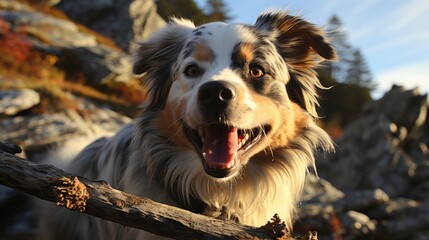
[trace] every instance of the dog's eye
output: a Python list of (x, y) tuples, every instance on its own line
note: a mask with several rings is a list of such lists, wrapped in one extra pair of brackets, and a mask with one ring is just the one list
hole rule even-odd
[(251, 66), (249, 72), (252, 77), (259, 78), (265, 75), (265, 71), (264, 70), (261, 66), (255, 65), (256, 66)]
[(198, 66), (193, 64), (188, 66), (185, 69), (184, 74), (188, 77), (196, 77), (200, 75), (200, 70)]

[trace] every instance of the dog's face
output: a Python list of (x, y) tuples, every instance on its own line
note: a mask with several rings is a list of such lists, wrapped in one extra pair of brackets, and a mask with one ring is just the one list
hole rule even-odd
[(159, 111), (160, 116), (156, 124), (161, 132), (173, 143), (179, 147), (190, 149), (197, 152), (201, 159), (201, 165), (207, 174), (216, 178), (226, 178), (234, 175), (246, 165), (251, 157), (264, 151), (269, 157), (275, 149), (287, 147), (289, 142), (316, 116), (317, 95), (316, 90), (320, 85), (312, 69), (323, 59), (335, 59), (335, 54), (331, 46), (325, 39), (318, 28), (299, 18), (290, 16), (283, 12), (261, 14), (254, 26), (222, 23), (210, 23), (195, 28), (190, 22), (183, 20), (176, 20), (152, 38), (141, 44), (134, 67), (134, 73), (147, 73), (146, 77), (150, 95), (147, 110)]

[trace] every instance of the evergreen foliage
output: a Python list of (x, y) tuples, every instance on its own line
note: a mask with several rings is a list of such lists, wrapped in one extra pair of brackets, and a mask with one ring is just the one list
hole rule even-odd
[(340, 83), (355, 84), (363, 87), (372, 89), (376, 85), (374, 85), (371, 72), (364, 57), (359, 49), (355, 48), (349, 43), (347, 34), (343, 28), (342, 23), (338, 17), (335, 15), (329, 19), (326, 29), (328, 37), (336, 49), (340, 59), (338, 62), (328, 63), (326, 70), (330, 77)]
[(208, 22), (219, 21), (227, 21), (231, 19), (228, 12), (229, 12), (225, 3), (221, 0), (208, 0), (205, 7), (206, 10), (201, 9), (193, 0), (157, 0), (156, 2), (158, 9), (158, 14), (162, 17), (167, 21), (172, 17), (180, 17), (190, 19), (197, 25), (200, 25)]
[(372, 81), (372, 76), (369, 68), (366, 61), (358, 48), (352, 52), (352, 58), (350, 62), (350, 66), (347, 70), (347, 73), (346, 78), (348, 83), (353, 84), (371, 89), (375, 88), (374, 87), (374, 83)]
[(331, 42), (335, 47), (339, 56), (340, 60), (336, 62), (327, 63), (326, 66), (318, 70), (319, 78), (324, 86), (331, 88), (327, 91), (321, 92), (321, 106), (319, 113), (326, 128), (332, 128), (341, 129), (351, 122), (356, 119), (364, 105), (372, 100), (371, 95), (371, 91), (375, 86), (370, 69), (362, 53), (359, 49), (353, 47), (349, 42), (347, 34), (344, 30), (341, 22), (337, 15), (333, 15), (330, 19), (325, 29)]
[(319, 116), (321, 116), (321, 120), (327, 128), (332, 128), (334, 127), (342, 129), (358, 117), (359, 114), (364, 105), (372, 100), (371, 95), (371, 89), (355, 84), (343, 83), (337, 82), (322, 72), (319, 71), (319, 78), (324, 86), (329, 87), (329, 90), (320, 92), (321, 98), (321, 105), (319, 111)]

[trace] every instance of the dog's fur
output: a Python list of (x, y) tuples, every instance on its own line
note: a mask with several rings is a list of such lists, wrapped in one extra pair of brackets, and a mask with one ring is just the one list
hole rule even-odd
[[(317, 90), (323, 88), (312, 69), (324, 60), (336, 59), (335, 51), (318, 28), (304, 20), (282, 11), (271, 11), (260, 15), (254, 26), (238, 24), (211, 23), (196, 27), (188, 20), (174, 19), (164, 28), (148, 40), (140, 43), (135, 55), (134, 74), (146, 74), (141, 78), (148, 90), (148, 99), (140, 116), (111, 138), (102, 138), (92, 143), (79, 154), (66, 170), (95, 180), (104, 179), (114, 187), (135, 195), (151, 198), (156, 201), (181, 207), (205, 215), (238, 221), (245, 224), (257, 226), (263, 225), (276, 213), (291, 227), (296, 204), (303, 186), (308, 165), (314, 165), (313, 151), (318, 148), (329, 151), (333, 148), (331, 140), (325, 132), (315, 124), (317, 101)], [(43, 215), (40, 219), (42, 239), (149, 239), (158, 237), (145, 232), (66, 210), (52, 207), (43, 209)]]

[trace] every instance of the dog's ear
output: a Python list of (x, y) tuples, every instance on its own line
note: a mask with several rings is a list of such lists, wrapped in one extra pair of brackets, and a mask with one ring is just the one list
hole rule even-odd
[(171, 84), (172, 67), (177, 60), (179, 54), (182, 49), (187, 38), (195, 27), (195, 26), (190, 20), (172, 18), (166, 26), (147, 40), (137, 43), (138, 46), (133, 56), (134, 60), (133, 69), (134, 74), (145, 74), (142, 78), (143, 84), (148, 88), (148, 107), (151, 109), (156, 109), (163, 106)]
[(317, 99), (318, 95), (317, 90), (320, 88), (324, 88), (320, 83), (315, 73), (314, 68), (318, 66), (323, 60), (336, 60), (337, 56), (333, 47), (325, 37), (323, 31), (314, 25), (299, 17), (290, 15), (284, 11), (268, 12), (259, 16), (256, 22), (255, 27), (264, 31), (273, 39), (279, 53), (283, 58), (288, 67), (291, 77), (286, 86), (290, 98), (313, 116), (317, 117), (316, 107), (319, 105)]
[(297, 68), (308, 67), (314, 67), (324, 59), (329, 60), (335, 60), (337, 56), (332, 46), (326, 39), (322, 30), (314, 25), (299, 17), (288, 15), (288, 13), (284, 11), (280, 11), (276, 12), (268, 12), (259, 16), (256, 22), (255, 26), (273, 33), (278, 47), (281, 54), (290, 65)]

